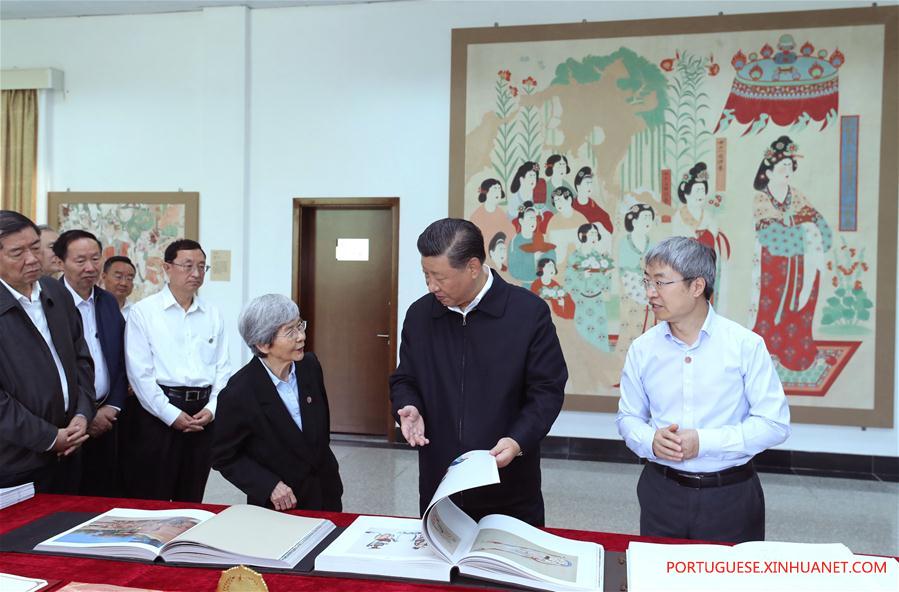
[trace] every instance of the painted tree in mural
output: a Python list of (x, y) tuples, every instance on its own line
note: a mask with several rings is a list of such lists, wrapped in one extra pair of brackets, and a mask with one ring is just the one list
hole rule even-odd
[(673, 60), (669, 58), (661, 62), (661, 69), (674, 72), (668, 83), (670, 106), (666, 109), (665, 134), (665, 150), (666, 162), (677, 177), (687, 169), (710, 155), (712, 136), (706, 116), (710, 109), (708, 103), (709, 95), (704, 89), (708, 74), (714, 76), (718, 72), (712, 68), (713, 59), (678, 51)]
[(515, 168), (515, 160), (519, 151), (514, 135), (515, 126), (514, 115), (515, 103), (514, 99), (518, 94), (518, 89), (510, 84), (511, 74), (510, 70), (500, 70), (495, 84), (496, 102), (495, 115), (499, 120), (499, 124), (493, 152), (493, 166), (498, 176), (507, 182)]
[[(540, 162), (541, 156), (542, 139), (544, 134), (540, 126), (540, 109), (531, 103), (523, 107), (518, 118), (519, 130), (515, 137), (519, 140), (520, 150), (524, 160), (529, 161)], [(521, 81), (521, 91), (526, 98), (533, 95), (537, 86), (537, 82), (533, 77), (529, 76)]]
[[(556, 67), (555, 74), (548, 88), (521, 98), (521, 107), (558, 104), (557, 127), (559, 142), (546, 150), (572, 157), (585, 149), (591, 158), (595, 174), (606, 183), (613, 194), (621, 195), (621, 180), (618, 173), (619, 164), (624, 160), (632, 138), (647, 129), (660, 127), (664, 122), (664, 111), (667, 106), (667, 84), (658, 67), (628, 48), (622, 48), (610, 54), (602, 56), (587, 56), (580, 60), (570, 58)], [(595, 132), (596, 128), (602, 130), (601, 138)]]

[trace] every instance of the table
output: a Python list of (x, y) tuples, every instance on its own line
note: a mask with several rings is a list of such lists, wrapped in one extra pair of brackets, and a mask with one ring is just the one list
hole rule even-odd
[[(0, 553), (0, 572), (65, 582), (76, 581), (186, 592), (215, 591), (222, 569), (169, 567), (164, 565), (77, 557), (16, 553)], [(54, 512), (104, 512), (116, 507), (149, 510), (188, 508), (219, 512), (227, 506), (144, 500), (39, 494), (33, 498), (0, 511), (0, 535)], [(356, 592), (383, 591), (394, 592), (496, 590), (491, 588), (463, 587), (413, 582), (388, 582), (376, 580), (266, 573), (264, 578), (271, 592), (300, 592), (318, 590)], [(567, 538), (600, 543), (608, 553), (625, 551), (630, 540), (689, 544), (693, 541), (549, 528), (549, 532)], [(330, 519), (339, 527), (348, 526), (359, 514), (297, 511), (293, 514)]]

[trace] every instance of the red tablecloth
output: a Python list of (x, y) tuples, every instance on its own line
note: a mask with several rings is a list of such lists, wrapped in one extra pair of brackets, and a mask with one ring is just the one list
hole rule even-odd
[[(215, 590), (221, 571), (215, 569), (168, 567), (163, 565), (84, 558), (15, 553), (0, 553), (0, 572), (45, 579), (102, 583), (170, 591), (198, 592)], [(116, 507), (152, 510), (183, 508), (194, 508), (217, 512), (226, 506), (124, 499), (51, 495), (44, 494), (0, 511), (0, 535), (46, 515), (56, 512), (92, 512), (101, 513)], [(326, 590), (354, 592), (385, 591), (431, 591), (460, 590), (460, 588), (443, 585), (265, 573), (264, 578), (271, 592)], [(568, 538), (599, 543), (608, 551), (624, 551), (631, 540), (654, 542), (690, 542), (617, 534), (559, 529), (546, 529), (553, 533)], [(301, 515), (329, 518), (338, 526), (348, 526), (358, 514), (314, 512), (294, 512)], [(464, 590), (478, 590), (467, 586)]]

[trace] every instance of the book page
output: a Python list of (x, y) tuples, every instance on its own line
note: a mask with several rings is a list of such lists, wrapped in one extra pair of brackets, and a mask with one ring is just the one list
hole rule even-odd
[(362, 573), (387, 576), (448, 581), (452, 566), (434, 553), (423, 536), (421, 520), (373, 516), (359, 516), (331, 545), (316, 557), (315, 570), (333, 572)]
[(451, 463), (439, 485), (430, 503), (429, 508), (441, 500), (461, 491), (492, 484), (501, 483), (495, 458), (486, 450), (474, 450), (462, 454)]
[[(115, 508), (49, 539), (37, 545), (35, 550), (90, 553), (102, 551), (117, 556), (132, 556), (140, 558), (155, 557), (163, 546), (183, 533), (215, 515), (201, 510), (170, 510), (150, 511)], [(135, 553), (129, 553), (128, 549), (132, 549)]]
[(422, 522), (425, 537), (432, 546), (435, 552), (449, 562), (454, 563), (464, 555), (468, 547), (475, 537), (478, 524), (448, 498), (444, 498), (428, 509)]
[(163, 558), (182, 561), (192, 561), (191, 554), (207, 554), (198, 546), (223, 551), (218, 556), (228, 555), (237, 558), (258, 558), (276, 560), (286, 560), (326, 523), (332, 530), (334, 525), (325, 519), (301, 517), (251, 505), (234, 505), (171, 541), (162, 552)]
[(463, 555), (467, 547), (462, 544), (473, 540), (476, 523), (461, 510), (448, 498), (455, 493), (500, 482), (496, 459), (486, 450), (476, 450), (464, 453), (455, 459), (448, 468), (422, 518), (425, 537), (436, 553), (448, 561), (453, 563)]
[(602, 571), (602, 547), (594, 543), (570, 540), (547, 533), (512, 517), (501, 515), (488, 515), (479, 522), (477, 535), (465, 557), (459, 562), (460, 572), (503, 581), (515, 581), (521, 584), (521, 580), (487, 575), (483, 572), (505, 573), (529, 580), (559, 584), (561, 588), (579, 588), (592, 589), (601, 585)]

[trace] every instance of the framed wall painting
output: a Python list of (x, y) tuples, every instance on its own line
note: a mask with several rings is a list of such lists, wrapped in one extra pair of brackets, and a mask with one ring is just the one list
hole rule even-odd
[(72, 229), (84, 229), (96, 235), (103, 246), (103, 259), (116, 255), (128, 256), (136, 266), (134, 290), (129, 300), (135, 302), (160, 290), (166, 281), (162, 265), (165, 248), (173, 241), (180, 238), (198, 239), (198, 220), (199, 194), (194, 192), (72, 192), (49, 192), (48, 223), (61, 232)]
[(506, 279), (533, 291), (549, 304), (570, 370), (565, 409), (616, 412), (619, 376), (629, 344), (655, 322), (642, 287), (642, 253), (665, 236), (680, 235), (696, 238), (717, 252), (715, 310), (763, 336), (789, 398), (794, 421), (823, 424), (892, 427), (894, 402), (897, 182), (899, 79), (898, 6), (839, 10), (453, 30), (449, 214), (470, 219), (483, 230), (488, 263)]

